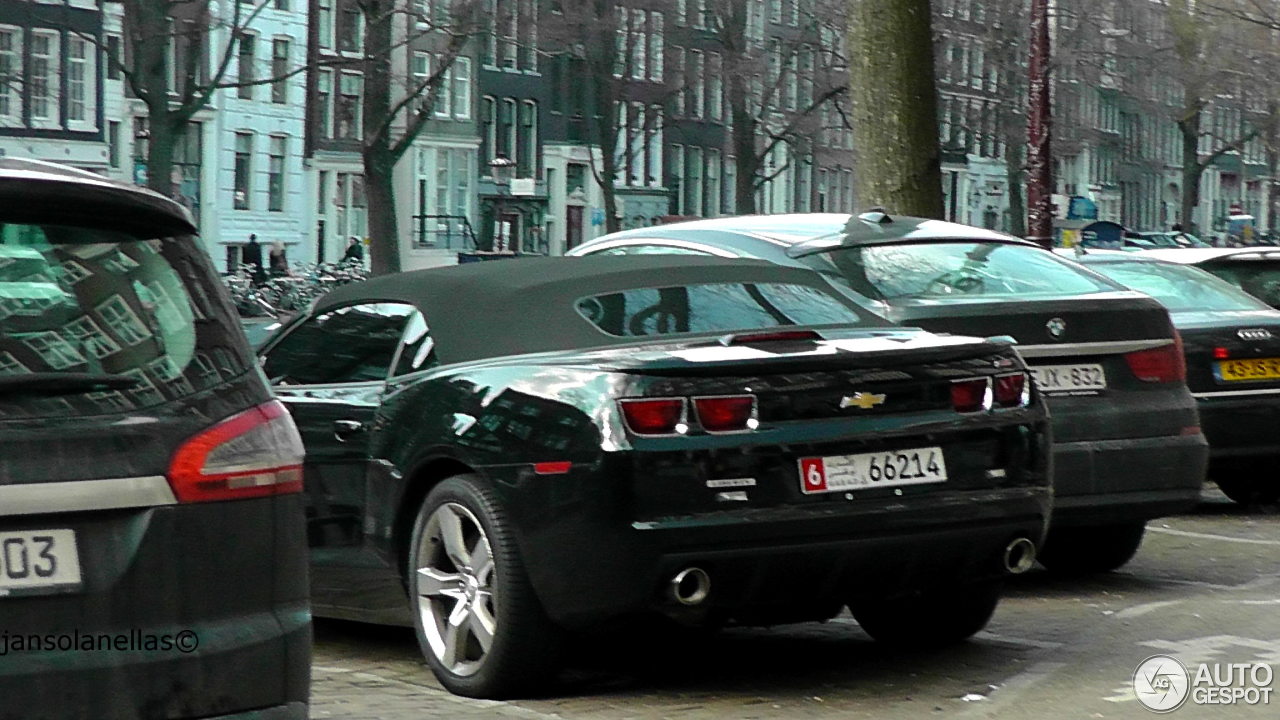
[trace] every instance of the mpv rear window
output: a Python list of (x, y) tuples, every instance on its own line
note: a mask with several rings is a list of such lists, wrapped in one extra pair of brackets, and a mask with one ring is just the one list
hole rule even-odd
[(951, 297), (996, 298), (1074, 295), (1115, 291), (1120, 288), (1109, 285), (1075, 265), (1041, 249), (1012, 244), (955, 242), (909, 244), (844, 248), (803, 257), (806, 263), (827, 274), (836, 273), (858, 293), (880, 300), (938, 299)]
[(773, 283), (716, 283), (708, 284), (635, 289), (585, 298), (577, 303), (578, 312), (601, 330), (613, 336), (625, 337), (763, 329), (795, 325), (859, 324), (864, 321), (851, 307), (832, 295), (811, 286)]
[(110, 231), (56, 225), (0, 223), (0, 418), (117, 413), (162, 404), (220, 384), (248, 370), (249, 360), (235, 339), (234, 319), (222, 301), (205, 293), (215, 282), (208, 264), (192, 238), (142, 239)]

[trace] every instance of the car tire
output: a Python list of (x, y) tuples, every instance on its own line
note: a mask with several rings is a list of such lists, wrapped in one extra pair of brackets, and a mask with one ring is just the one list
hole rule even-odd
[(1260, 479), (1253, 477), (1233, 477), (1229, 478), (1221, 478), (1214, 480), (1221, 491), (1231, 500), (1241, 505), (1247, 506), (1259, 504), (1274, 504), (1280, 501), (1280, 484), (1272, 479)]
[(413, 530), (408, 561), (408, 585), (418, 641), (429, 666), (444, 687), (457, 695), (488, 699), (504, 699), (543, 689), (558, 670), (562, 634), (546, 615), (528, 579), (510, 521), (496, 493), (476, 474), (452, 476), (431, 490), (420, 509)]
[(1000, 598), (1002, 582), (967, 583), (942, 590), (902, 597), (860, 599), (849, 604), (850, 611), (863, 630), (878, 642), (894, 646), (912, 648), (940, 647), (964, 641), (983, 629), (991, 618)]
[(1049, 571), (1063, 575), (1082, 575), (1109, 572), (1117, 569), (1129, 562), (1139, 549), (1145, 532), (1145, 522), (1112, 525), (1062, 528), (1051, 528), (1039, 556), (1040, 563)]

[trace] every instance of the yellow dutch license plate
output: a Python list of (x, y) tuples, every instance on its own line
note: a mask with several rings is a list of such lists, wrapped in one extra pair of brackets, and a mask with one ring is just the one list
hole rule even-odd
[(1259, 359), (1223, 360), (1217, 362), (1219, 377), (1224, 381), (1250, 381), (1276, 379), (1280, 379), (1280, 358), (1261, 358)]

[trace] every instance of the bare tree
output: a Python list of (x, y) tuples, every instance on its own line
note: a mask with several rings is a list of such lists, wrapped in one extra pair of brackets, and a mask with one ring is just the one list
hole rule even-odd
[(560, 0), (554, 13), (544, 14), (539, 33), (549, 47), (557, 48), (549, 62), (562, 63), (563, 79), (575, 86), (571, 95), (577, 101), (571, 112), (581, 114), (586, 126), (585, 142), (600, 149), (598, 161), (593, 152), (590, 161), (591, 172), (602, 193), (607, 233), (621, 230), (618, 183), (628, 184), (636, 175), (642, 184), (662, 178), (648, 178), (644, 168), (646, 152), (663, 152), (661, 147), (654, 148), (649, 140), (662, 129), (663, 106), (680, 87), (680, 79), (667, 75), (663, 51), (664, 19), (674, 16), (674, 0), (650, 0), (644, 3), (625, 4), (619, 0)]
[[(358, 62), (364, 81), (361, 118), (361, 152), (369, 220), (371, 269), (376, 275), (401, 271), (400, 241), (394, 178), (395, 168), (430, 121), (436, 102), (456, 60), (481, 29), (478, 4), (472, 0), (438, 0), (434, 7), (419, 3), (416, 9), (404, 0), (348, 0), (355, 3), (363, 19), (362, 58)], [(408, 64), (413, 47), (430, 47), (435, 61), (427, 75), (415, 76)]]
[[(731, 151), (736, 163), (734, 195), (737, 213), (756, 213), (756, 195), (767, 184), (788, 170), (795, 157), (812, 152), (814, 136), (823, 130), (822, 113), (846, 94), (848, 78), (842, 71), (845, 63), (841, 40), (845, 27), (844, 0), (810, 0), (766, 5), (762, 0), (703, 0), (689, 4), (704, 16), (701, 22), (713, 35), (723, 60), (720, 71), (731, 135)], [(769, 161), (780, 147), (787, 150), (785, 161), (771, 165)], [(702, 78), (690, 78), (690, 84)], [(767, 18), (766, 13), (779, 13)]]
[[(208, 105), (215, 91), (246, 83), (227, 81), (229, 68), (245, 32), (259, 15), (267, 1), (214, 3), (210, 0), (189, 0), (185, 2), (166, 0), (121, 0), (126, 45), (124, 58), (108, 56), (107, 62), (121, 73), (129, 89), (147, 107), (147, 186), (167, 196), (174, 193), (172, 174), (176, 149), (186, 134), (194, 116)], [(223, 8), (223, 15), (214, 15), (215, 7)]]
[(849, 0), (849, 69), (857, 197), (865, 203), (884, 206), (898, 212), (925, 217), (943, 218), (937, 103), (929, 0)]

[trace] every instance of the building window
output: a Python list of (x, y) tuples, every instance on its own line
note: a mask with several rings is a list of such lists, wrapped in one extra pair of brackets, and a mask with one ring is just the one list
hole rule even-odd
[(52, 125), (58, 123), (58, 60), (59, 34), (55, 32), (33, 31), (31, 37), (30, 57), (27, 77), (31, 117), (38, 124)]
[(673, 103), (673, 115), (677, 117), (685, 116), (686, 110), (686, 97), (688, 93), (685, 71), (685, 50), (681, 47), (673, 47), (670, 54), (672, 66), (669, 72), (678, 82), (684, 84), (684, 88), (677, 88), (674, 94)]
[(281, 11), (288, 11), (290, 6), (288, 0), (274, 0), (274, 9)]
[(332, 113), (333, 83), (333, 71), (329, 69), (320, 69), (317, 78), (316, 123), (319, 138), (326, 139), (332, 137)]
[(665, 39), (664, 30), (664, 17), (662, 13), (654, 11), (649, 13), (648, 41), (649, 45), (648, 52), (648, 79), (655, 82), (663, 82), (664, 46)]
[(703, 148), (694, 146), (687, 148), (687, 157), (685, 162), (686, 176), (685, 185), (688, 191), (686, 195), (687, 203), (687, 213), (696, 216), (702, 216), (704, 212), (703, 203), (704, 192), (703, 179)]
[(271, 90), (271, 98), (273, 103), (283, 104), (288, 102), (288, 80), (284, 77), (288, 71), (290, 44), (289, 39), (274, 39), (272, 43), (272, 75), (274, 79)]
[(709, 53), (707, 57), (707, 92), (708, 114), (713, 121), (721, 121), (724, 115), (722, 68), (722, 56), (718, 53)]
[(448, 80), (452, 88), (450, 95), (452, 103), (452, 114), (455, 119), (466, 120), (471, 119), (471, 59), (467, 57), (458, 57), (451, 68)]
[(22, 57), (22, 37), (20, 28), (4, 27), (0, 29), (0, 119), (7, 121), (20, 121), (22, 113), (22, 104), (19, 92), (20, 85), (16, 81), (21, 77)]
[(667, 164), (670, 174), (669, 185), (675, 196), (675, 214), (680, 215), (686, 214), (687, 203), (685, 197), (687, 189), (684, 180), (684, 146), (676, 144), (671, 146), (669, 160)]
[(121, 167), (120, 126), (120, 122), (114, 121), (109, 121), (107, 125), (107, 135), (109, 167), (117, 169)]
[(337, 44), (339, 52), (350, 53), (359, 53), (363, 46), (363, 16), (359, 6), (352, 0), (348, 0), (342, 6), (339, 26), (337, 30)]
[(362, 76), (358, 74), (343, 72), (340, 77), (341, 84), (336, 104), (335, 115), (336, 128), (335, 137), (339, 139), (359, 139), (361, 134), (362, 100), (362, 91), (363, 87)]
[(704, 82), (704, 75), (703, 52), (692, 49), (689, 53), (689, 68), (688, 79), (692, 86), (692, 96), (689, 111), (690, 116), (694, 118), (702, 118), (704, 114), (706, 95), (706, 86)]
[(334, 19), (333, 0), (318, 0), (317, 7), (316, 23), (318, 40), (318, 46), (322, 49), (332, 49), (334, 45)]
[[(256, 80), (254, 64), (255, 46), (256, 39), (253, 35), (241, 34), (238, 49), (238, 83), (250, 83)], [(242, 84), (237, 89), (237, 96), (242, 99), (252, 99), (254, 86)]]
[(286, 137), (272, 136), (270, 140), (268, 163), (268, 211), (279, 212), (284, 210), (284, 187), (286, 147)]
[(233, 204), (234, 209), (241, 210), (250, 209), (251, 180), (251, 165), (253, 137), (251, 133), (235, 133), (235, 140)]
[(706, 215), (715, 216), (722, 204), (721, 163), (721, 152), (710, 148), (707, 152), (707, 192)]
[(538, 144), (538, 129), (537, 102), (529, 100), (521, 103), (520, 108), (517, 154), (517, 176), (524, 178), (536, 177), (537, 172)]
[(120, 64), (122, 60), (121, 49), (121, 38), (116, 35), (109, 35), (106, 37), (105, 60), (107, 64), (106, 69), (106, 78), (112, 80), (118, 80), (122, 77), (120, 69)]
[(482, 110), (480, 119), (482, 126), (481, 139), (482, 143), (481, 156), (487, 169), (487, 163), (497, 157), (497, 103), (493, 97), (485, 96), (482, 100)]

